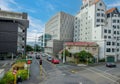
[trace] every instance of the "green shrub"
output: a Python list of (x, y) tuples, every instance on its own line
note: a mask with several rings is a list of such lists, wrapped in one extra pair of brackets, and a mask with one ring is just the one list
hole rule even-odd
[(0, 82), (0, 84), (6, 84), (6, 80), (5, 79), (1, 79)]
[(101, 59), (100, 58), (99, 62), (105, 62), (105, 58)]
[(17, 75), (17, 76), (21, 76), (22, 80), (26, 80), (28, 76), (28, 71), (26, 70), (18, 70)]
[[(0, 84), (14, 84), (14, 76), (12, 72), (13, 71), (8, 71), (0, 81)], [(18, 70), (17, 75), (17, 76), (21, 76), (22, 80), (26, 80), (28, 76), (28, 71), (26, 70)]]
[(14, 80), (14, 76), (11, 71), (8, 71), (0, 81), (0, 84), (13, 84)]

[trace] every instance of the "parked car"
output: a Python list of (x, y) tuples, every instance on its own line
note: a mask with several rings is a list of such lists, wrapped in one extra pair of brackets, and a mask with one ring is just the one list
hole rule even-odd
[(59, 64), (60, 61), (57, 59), (53, 58), (51, 62), (55, 64)]
[(106, 65), (106, 67), (116, 67), (116, 64), (113, 62), (107, 62)]
[(36, 59), (40, 59), (40, 55), (36, 55)]
[(42, 53), (42, 57), (45, 57), (47, 55), (43, 54)]
[(47, 59), (48, 61), (52, 61), (52, 57), (50, 56), (48, 56)]

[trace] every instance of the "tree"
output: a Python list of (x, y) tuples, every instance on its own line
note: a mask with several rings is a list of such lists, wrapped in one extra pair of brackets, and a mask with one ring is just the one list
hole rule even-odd
[(62, 56), (65, 52), (65, 56), (70, 56), (70, 52), (67, 50), (64, 51), (63, 49), (62, 54)]
[(79, 61), (83, 63), (87, 62), (91, 62), (93, 60), (90, 60), (94, 58), (92, 54), (88, 52), (87, 52), (84, 50), (80, 52), (75, 54), (75, 57), (79, 59)]
[(35, 44), (34, 49), (34, 51), (41, 51), (41, 47), (37, 44)]
[(29, 45), (27, 45), (26, 48), (26, 52), (31, 51), (33, 51), (33, 48)]

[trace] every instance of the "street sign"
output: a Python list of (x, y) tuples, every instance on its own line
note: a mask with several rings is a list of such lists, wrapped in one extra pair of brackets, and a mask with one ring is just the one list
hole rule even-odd
[(14, 76), (17, 72), (17, 70), (13, 70), (13, 74)]
[(31, 60), (29, 60), (28, 59), (27, 64), (31, 64)]

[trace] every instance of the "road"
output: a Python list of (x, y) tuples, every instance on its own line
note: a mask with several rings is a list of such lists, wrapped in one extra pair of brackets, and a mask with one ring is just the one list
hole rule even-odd
[(78, 67), (67, 65), (55, 65), (49, 62), (45, 59), (43, 61), (43, 67), (47, 73), (47, 77), (46, 77), (44, 82), (40, 83), (41, 84), (95, 84), (95, 83), (86, 78), (82, 76), (81, 76), (74, 71), (77, 70), (85, 70), (81, 68), (81, 69)]
[(45, 81), (39, 84), (120, 84), (120, 83), (116, 82), (118, 79), (119, 81), (119, 77), (115, 76), (119, 74), (120, 74), (119, 72), (120, 68), (118, 63), (117, 65), (119, 67), (115, 68), (108, 68), (104, 66), (106, 65), (98, 66), (100, 65), (92, 67), (85, 66), (83, 67), (84, 66), (81, 67), (68, 65), (58, 64), (60, 65), (55, 65), (50, 62), (47, 61), (45, 57), (43, 61), (43, 66), (47, 74), (46, 78), (45, 76)]
[(43, 72), (42, 74), (42, 78), (44, 77), (44, 81), (43, 79), (41, 79), (40, 72), (40, 66), (38, 62), (39, 62), (39, 59), (36, 59), (33, 55), (33, 61), (31, 65), (30, 71), (31, 73), (30, 80), (27, 81), (22, 84), (120, 84), (120, 83), (116, 82), (117, 81), (120, 79), (119, 77), (120, 75), (119, 71), (120, 69), (120, 63), (119, 65), (118, 63), (116, 68), (108, 68), (104, 66), (106, 65), (100, 65), (92, 67), (88, 66), (76, 66), (64, 64), (61, 63), (56, 65), (46, 60), (46, 57), (42, 57), (43, 62), (42, 65), (44, 74)]
[(30, 66), (30, 76), (29, 80), (25, 81), (24, 80), (22, 84), (39, 84), (41, 82), (40, 71), (40, 66), (38, 60), (36, 60), (35, 55), (34, 53), (32, 56), (33, 57), (32, 62), (32, 64)]

